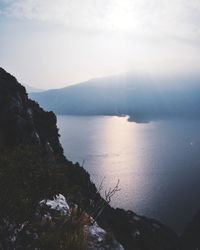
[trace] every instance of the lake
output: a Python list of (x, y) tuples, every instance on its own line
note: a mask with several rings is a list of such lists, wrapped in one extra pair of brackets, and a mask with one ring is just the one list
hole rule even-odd
[(58, 116), (58, 125), (62, 143), (66, 157), (73, 162), (83, 163), (86, 170), (90, 173), (92, 181), (98, 186), (104, 178), (104, 188), (107, 190), (115, 185), (119, 178), (121, 191), (117, 192), (112, 200), (111, 205), (131, 210), (139, 214), (157, 219), (171, 227), (179, 233), (183, 230), (184, 226), (190, 221), (195, 213), (200, 207), (200, 121), (174, 120), (153, 121), (149, 123), (141, 124), (127, 121), (127, 117), (91, 116)]

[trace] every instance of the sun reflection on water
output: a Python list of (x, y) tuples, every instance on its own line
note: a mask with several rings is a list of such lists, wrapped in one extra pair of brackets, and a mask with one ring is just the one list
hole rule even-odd
[[(151, 122), (147, 124), (139, 124), (132, 122), (127, 122), (127, 117), (111, 117), (107, 116), (85, 117), (59, 116), (58, 120), (61, 136), (61, 142), (64, 148), (65, 154), (69, 160), (81, 162), (85, 160), (84, 167), (90, 174), (92, 180), (93, 180), (97, 187), (105, 177), (104, 184), (104, 190), (114, 187), (119, 179), (121, 191), (116, 193), (111, 202), (114, 207), (120, 207), (126, 209), (130, 209), (139, 214), (159, 219), (165, 224), (170, 225), (179, 230), (193, 214), (195, 208), (200, 206), (198, 188), (194, 189), (194, 185), (199, 186), (199, 181), (200, 171), (199, 166), (200, 162), (199, 151), (200, 149), (199, 122), (191, 121), (186, 122), (180, 121), (161, 121)], [(182, 195), (186, 190), (187, 188), (187, 192), (192, 198), (186, 209), (185, 204), (188, 202), (187, 197)], [(180, 213), (175, 219), (174, 216), (184, 206), (185, 208), (184, 213)]]

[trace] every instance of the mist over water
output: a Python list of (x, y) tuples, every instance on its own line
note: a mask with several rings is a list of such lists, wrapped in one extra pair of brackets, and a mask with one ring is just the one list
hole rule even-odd
[(89, 172), (94, 183), (98, 186), (105, 176), (104, 185), (105, 189), (114, 186), (119, 178), (121, 191), (114, 196), (111, 204), (115, 207), (120, 207), (126, 209), (130, 209), (141, 215), (152, 217), (170, 226), (178, 232), (182, 231), (187, 222), (189, 222), (194, 214), (200, 206), (200, 202), (199, 198), (200, 192), (200, 135), (199, 131), (200, 125), (200, 121), (190, 120), (172, 120), (156, 121), (144, 124), (140, 123), (128, 122), (126, 117), (116, 117), (96, 116), (92, 117), (82, 116), (58, 116), (58, 127), (60, 128), (61, 140), (66, 155), (68, 159), (81, 164), (84, 160), (84, 168)]

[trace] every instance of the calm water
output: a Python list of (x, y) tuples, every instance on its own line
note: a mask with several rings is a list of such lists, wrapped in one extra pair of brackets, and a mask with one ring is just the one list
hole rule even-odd
[(67, 158), (75, 162), (84, 162), (84, 167), (91, 175), (92, 180), (98, 185), (105, 176), (104, 185), (105, 189), (114, 186), (119, 178), (121, 191), (116, 194), (112, 201), (113, 206), (132, 210), (139, 214), (155, 218), (172, 227), (178, 232), (181, 232), (187, 222), (191, 220), (193, 215), (200, 206), (200, 121), (175, 120), (151, 122), (147, 124), (139, 124), (127, 121), (127, 117), (107, 117), (101, 116), (95, 117), (67, 116), (58, 116), (58, 127), (60, 128), (61, 140)]

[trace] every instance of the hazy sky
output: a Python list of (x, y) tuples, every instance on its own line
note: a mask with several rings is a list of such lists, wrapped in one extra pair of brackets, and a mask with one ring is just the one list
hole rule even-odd
[(200, 71), (200, 0), (0, 0), (0, 65), (13, 74), (22, 82), (37, 87), (46, 88), (59, 87), (97, 77), (129, 71), (151, 72), (192, 71)]

